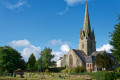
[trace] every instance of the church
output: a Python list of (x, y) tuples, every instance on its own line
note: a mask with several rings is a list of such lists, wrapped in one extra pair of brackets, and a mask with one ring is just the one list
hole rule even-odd
[[(88, 6), (86, 2), (85, 14), (83, 28), (83, 30), (80, 29), (80, 33), (79, 42), (78, 49), (70, 49), (70, 50), (67, 55), (64, 55), (64, 57), (60, 57), (60, 58), (57, 62), (57, 67), (62, 67), (67, 66), (65, 67), (71, 68), (79, 66), (85, 67), (87, 71), (89, 70), (96, 71), (98, 70), (97, 65), (96, 67), (94, 59), (96, 55), (100, 53), (101, 54), (102, 54), (106, 51), (96, 51), (96, 44), (94, 30), (91, 30), (89, 15), (88, 10)], [(108, 53), (110, 57), (113, 57), (112, 54)]]

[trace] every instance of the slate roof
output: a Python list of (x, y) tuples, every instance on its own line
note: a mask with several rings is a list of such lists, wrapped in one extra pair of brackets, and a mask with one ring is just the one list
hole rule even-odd
[(85, 59), (86, 63), (90, 63), (94, 62), (94, 60), (95, 56), (85, 56)]
[(92, 56), (96, 56), (98, 54), (102, 54), (106, 51), (96, 51), (91, 54)]
[(84, 52), (81, 50), (72, 49), (76, 54), (76, 56), (77, 54), (79, 58), (84, 62), (85, 62), (85, 56), (86, 56)]
[[(97, 51), (93, 52), (90, 56), (86, 56), (84, 52), (81, 50), (72, 49), (81, 60), (86, 63), (90, 63), (94, 62), (94, 59), (97, 54), (102, 54), (106, 51)], [(108, 53), (109, 56), (114, 59), (114, 56), (110, 53)]]

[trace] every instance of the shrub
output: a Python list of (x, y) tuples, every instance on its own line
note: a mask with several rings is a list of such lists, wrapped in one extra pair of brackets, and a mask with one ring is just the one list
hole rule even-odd
[(103, 80), (117, 80), (117, 73), (113, 72), (106, 72), (103, 77)]
[(73, 72), (76, 73), (85, 72), (87, 70), (85, 68), (78, 66), (75, 68), (74, 68)]
[(68, 73), (72, 73), (73, 71), (73, 69), (68, 69)]
[(49, 71), (50, 70), (46, 69), (45, 72), (48, 73)]
[(22, 70), (18, 68), (18, 69), (14, 71), (16, 72), (21, 72)]
[(68, 73), (68, 69), (63, 69), (65, 70), (61, 70), (62, 73)]
[(49, 72), (62, 72), (60, 71), (65, 69), (66, 68), (62, 67), (55, 67), (51, 68), (48, 68)]
[(119, 72), (120, 72), (120, 67), (116, 68), (116, 71)]

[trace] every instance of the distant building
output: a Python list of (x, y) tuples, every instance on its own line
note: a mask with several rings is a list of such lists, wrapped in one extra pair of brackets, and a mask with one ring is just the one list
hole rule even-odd
[[(69, 68), (80, 66), (85, 67), (87, 71), (88, 70), (97, 71), (98, 69), (95, 64), (94, 57), (95, 59), (95, 57), (98, 53), (102, 54), (106, 51), (96, 51), (96, 44), (94, 30), (91, 30), (90, 22), (89, 18), (88, 7), (86, 2), (85, 16), (84, 19), (83, 30), (80, 29), (80, 33), (79, 42), (78, 49), (70, 49), (70, 50), (66, 56), (65, 54), (63, 58), (62, 56), (57, 62), (57, 67), (62, 67), (67, 66)], [(108, 54), (111, 58), (115, 58), (112, 56), (113, 55), (108, 53)]]
[(59, 61), (58, 59), (56, 66), (57, 64), (57, 67), (65, 67), (67, 63), (66, 62), (66, 55), (63, 56), (65, 57), (60, 57)]

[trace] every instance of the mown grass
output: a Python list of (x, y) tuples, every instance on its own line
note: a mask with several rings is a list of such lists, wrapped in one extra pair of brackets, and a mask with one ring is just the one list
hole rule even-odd
[[(85, 79), (78, 79), (78, 78), (71, 79), (67, 74), (67, 77), (62, 75), (62, 73), (45, 73), (43, 74), (44, 77), (45, 75), (51, 75), (52, 77), (49, 78), (48, 77), (45, 77), (46, 78), (34, 77), (33, 75), (32, 77), (25, 77), (25, 78), (21, 78), (17, 76), (17, 77), (14, 78), (14, 77), (0, 77), (0, 80), (85, 80)], [(81, 75), (82, 76), (83, 75), (84, 76), (84, 75), (87, 75), (90, 76), (92, 78), (92, 80), (103, 80), (103, 77), (105, 75), (106, 72), (108, 72), (108, 71), (98, 71), (98, 72), (92, 72), (92, 73), (89, 73), (89, 72), (84, 72), (84, 73), (71, 73), (71, 74), (69, 74), (71, 76), (73, 75), (74, 77), (76, 77), (77, 75)], [(40, 74), (40, 73), (33, 73), (33, 74)], [(59, 75), (61, 75), (59, 76)], [(54, 75), (54, 76), (53, 76)], [(61, 77), (60, 77), (61, 76)], [(63, 78), (62, 78), (63, 77)]]
[(103, 76), (104, 76), (106, 72), (104, 71), (97, 71), (99, 72), (87, 73), (87, 74), (93, 78), (91, 79), (103, 80)]
[(97, 71), (99, 72), (94, 72), (88, 73), (90, 72), (78, 73), (71, 73), (71, 75), (88, 75), (92, 77), (92, 79), (103, 80), (102, 77), (105, 73), (104, 71)]
[[(80, 79), (80, 78), (77, 78), (77, 75), (75, 75), (75, 77), (71, 77), (69, 76), (70, 74), (64, 74), (64, 73), (41, 73), (41, 74), (38, 72), (37, 73), (32, 73), (31, 71), (29, 74), (30, 74), (30, 76), (25, 76), (25, 73), (27, 75), (27, 72), (24, 73), (24, 78), (20, 78), (20, 76), (17, 75), (16, 77), (12, 77), (12, 76), (2, 76), (0, 77), (0, 80), (85, 80), (82, 78)], [(37, 75), (36, 77), (35, 75)], [(75, 77), (76, 77), (76, 78)]]
[(47, 78), (43, 79), (39, 78), (21, 78), (15, 77), (17, 78), (9, 77), (0, 77), (0, 80), (85, 80), (83, 79), (66, 79), (54, 78)]

